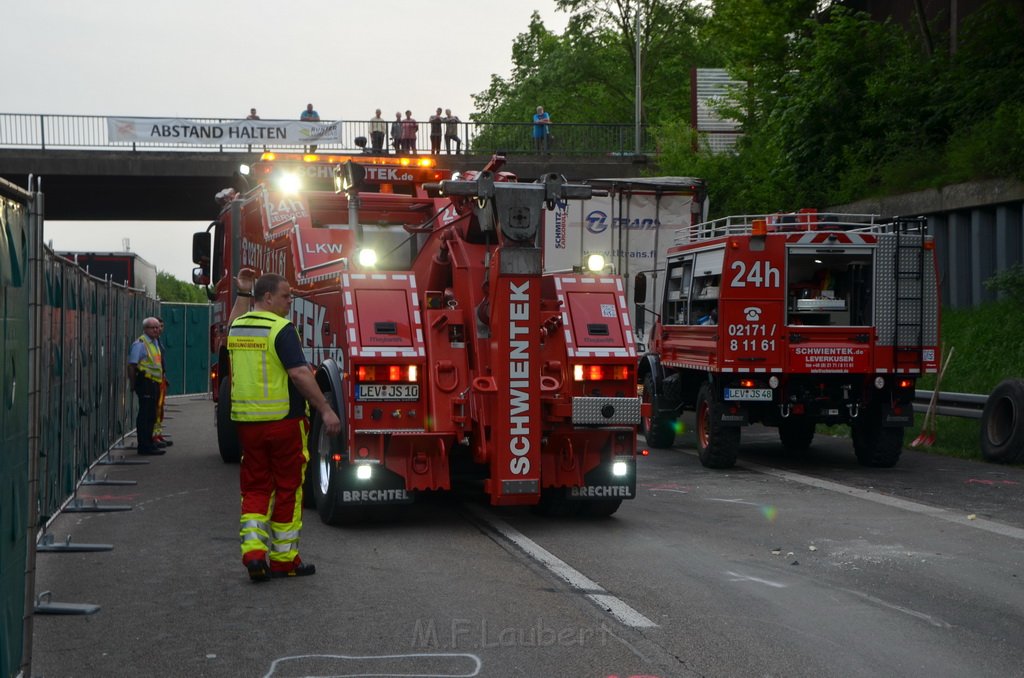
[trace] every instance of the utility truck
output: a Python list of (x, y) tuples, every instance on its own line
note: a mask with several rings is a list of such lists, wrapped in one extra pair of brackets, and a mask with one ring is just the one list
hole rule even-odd
[[(703, 466), (728, 469), (736, 462), (743, 427), (756, 422), (777, 428), (782, 445), (794, 453), (804, 452), (811, 444), (818, 424), (848, 424), (857, 460), (866, 466), (891, 467), (900, 457), (906, 427), (912, 425), (915, 384), (919, 375), (938, 371), (940, 302), (934, 241), (922, 219), (881, 219), (872, 215), (835, 214), (806, 210), (795, 213), (734, 216), (680, 228), (668, 253), (664, 290), (647, 346), (637, 365), (641, 396), (652, 408), (642, 427), (651, 448), (672, 447), (682, 412), (695, 411), (697, 447)], [(646, 275), (640, 273), (635, 282), (637, 302), (645, 296)]]

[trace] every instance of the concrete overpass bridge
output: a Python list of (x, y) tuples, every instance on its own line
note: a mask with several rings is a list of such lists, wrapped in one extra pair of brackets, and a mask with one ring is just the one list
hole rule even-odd
[[(194, 126), (195, 130), (247, 129), (255, 124), (248, 121), (0, 114), (0, 177), (25, 188), (29, 174), (42, 178), (42, 190), (47, 195), (46, 215), (49, 220), (208, 220), (216, 211), (212, 196), (227, 185), (241, 188), (236, 172), (240, 164), (254, 162), (266, 142), (270, 150), (301, 152), (296, 137), (251, 143), (237, 138), (218, 141), (207, 138), (143, 140), (122, 138), (125, 121), (154, 127)], [(654, 173), (652, 156), (633, 152), (636, 131), (632, 126), (571, 124), (557, 125), (550, 155), (540, 155), (534, 150), (530, 123), (459, 123), (459, 135), (467, 154), (434, 156), (440, 167), (461, 170), (481, 169), (495, 152), (504, 152), (508, 160), (505, 169), (528, 181), (551, 171), (577, 181), (600, 178), (631, 178)], [(337, 140), (319, 143), (319, 153), (361, 153), (355, 142), (358, 136), (369, 137), (368, 121), (335, 121)], [(257, 123), (263, 130), (285, 129), (285, 135), (299, 122), (270, 120)], [(417, 148), (429, 148), (429, 125), (421, 120)], [(654, 144), (647, 142), (646, 130), (641, 130), (641, 149)]]

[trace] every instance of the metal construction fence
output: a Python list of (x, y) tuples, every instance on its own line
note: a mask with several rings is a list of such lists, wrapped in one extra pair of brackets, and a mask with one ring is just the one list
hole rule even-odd
[[(271, 150), (301, 150), (302, 145), (257, 141), (225, 141), (223, 145), (199, 144), (186, 141), (122, 141), (111, 139), (107, 121), (117, 116), (103, 116), (0, 113), (0, 147), (34, 149), (105, 150), (117, 151), (172, 150), (195, 152), (237, 152), (266, 147)], [(547, 151), (561, 155), (634, 155), (636, 151), (636, 126), (629, 124), (552, 123)], [(498, 151), (520, 154), (537, 153), (532, 122), (458, 122), (457, 133), (462, 152), (488, 154)], [(360, 136), (370, 143), (370, 122), (366, 120), (336, 120), (341, 141), (317, 141), (320, 150), (330, 152), (361, 152), (354, 142)], [(425, 120), (419, 120), (415, 147), (421, 155), (430, 151), (430, 124)], [(651, 131), (644, 124), (641, 129), (641, 154), (653, 154), (656, 149)], [(221, 124), (235, 121), (227, 118), (182, 118), (182, 122), (201, 124)], [(136, 120), (166, 120), (162, 118), (132, 118)], [(386, 150), (391, 140), (389, 133), (386, 137)], [(455, 152), (457, 146), (453, 143), (450, 151)], [(261, 123), (279, 122), (267, 119)], [(446, 150), (442, 140), (442, 153)], [(389, 131), (391, 121), (386, 121)]]
[(158, 302), (139, 291), (96, 278), (42, 246), (43, 196), (0, 180), (0, 364), (3, 378), (0, 393), (0, 597), (0, 676), (30, 675), (36, 537), (49, 519), (69, 504), (90, 468), (133, 428), (133, 400), (125, 369), (129, 345), (140, 332), (142, 318), (159, 313)]

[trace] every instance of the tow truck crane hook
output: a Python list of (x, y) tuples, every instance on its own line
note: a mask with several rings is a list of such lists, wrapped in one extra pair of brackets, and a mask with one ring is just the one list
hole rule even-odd
[(790, 417), (791, 412), (791, 406), (788, 404), (779, 404), (780, 414), (783, 419)]
[(857, 418), (859, 415), (859, 403), (847, 403), (847, 407), (850, 413), (850, 418), (853, 419)]

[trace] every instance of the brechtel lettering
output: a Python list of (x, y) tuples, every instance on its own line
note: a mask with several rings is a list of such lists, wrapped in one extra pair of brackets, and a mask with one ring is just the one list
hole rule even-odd
[(342, 502), (378, 502), (399, 501), (408, 500), (408, 492), (404, 489), (383, 489), (379, 490), (363, 490), (343, 491)]
[(575, 487), (571, 488), (571, 496), (585, 498), (631, 498), (632, 494), (629, 486), (614, 485), (616, 486), (591, 486)]
[(512, 456), (509, 465), (510, 472), (514, 475), (527, 475), (530, 470), (530, 461), (528, 455), (531, 449), (529, 412), (530, 378), (531, 373), (530, 360), (530, 329), (529, 280), (518, 284), (510, 282), (509, 312), (510, 364), (509, 370), (510, 428), (509, 450)]

